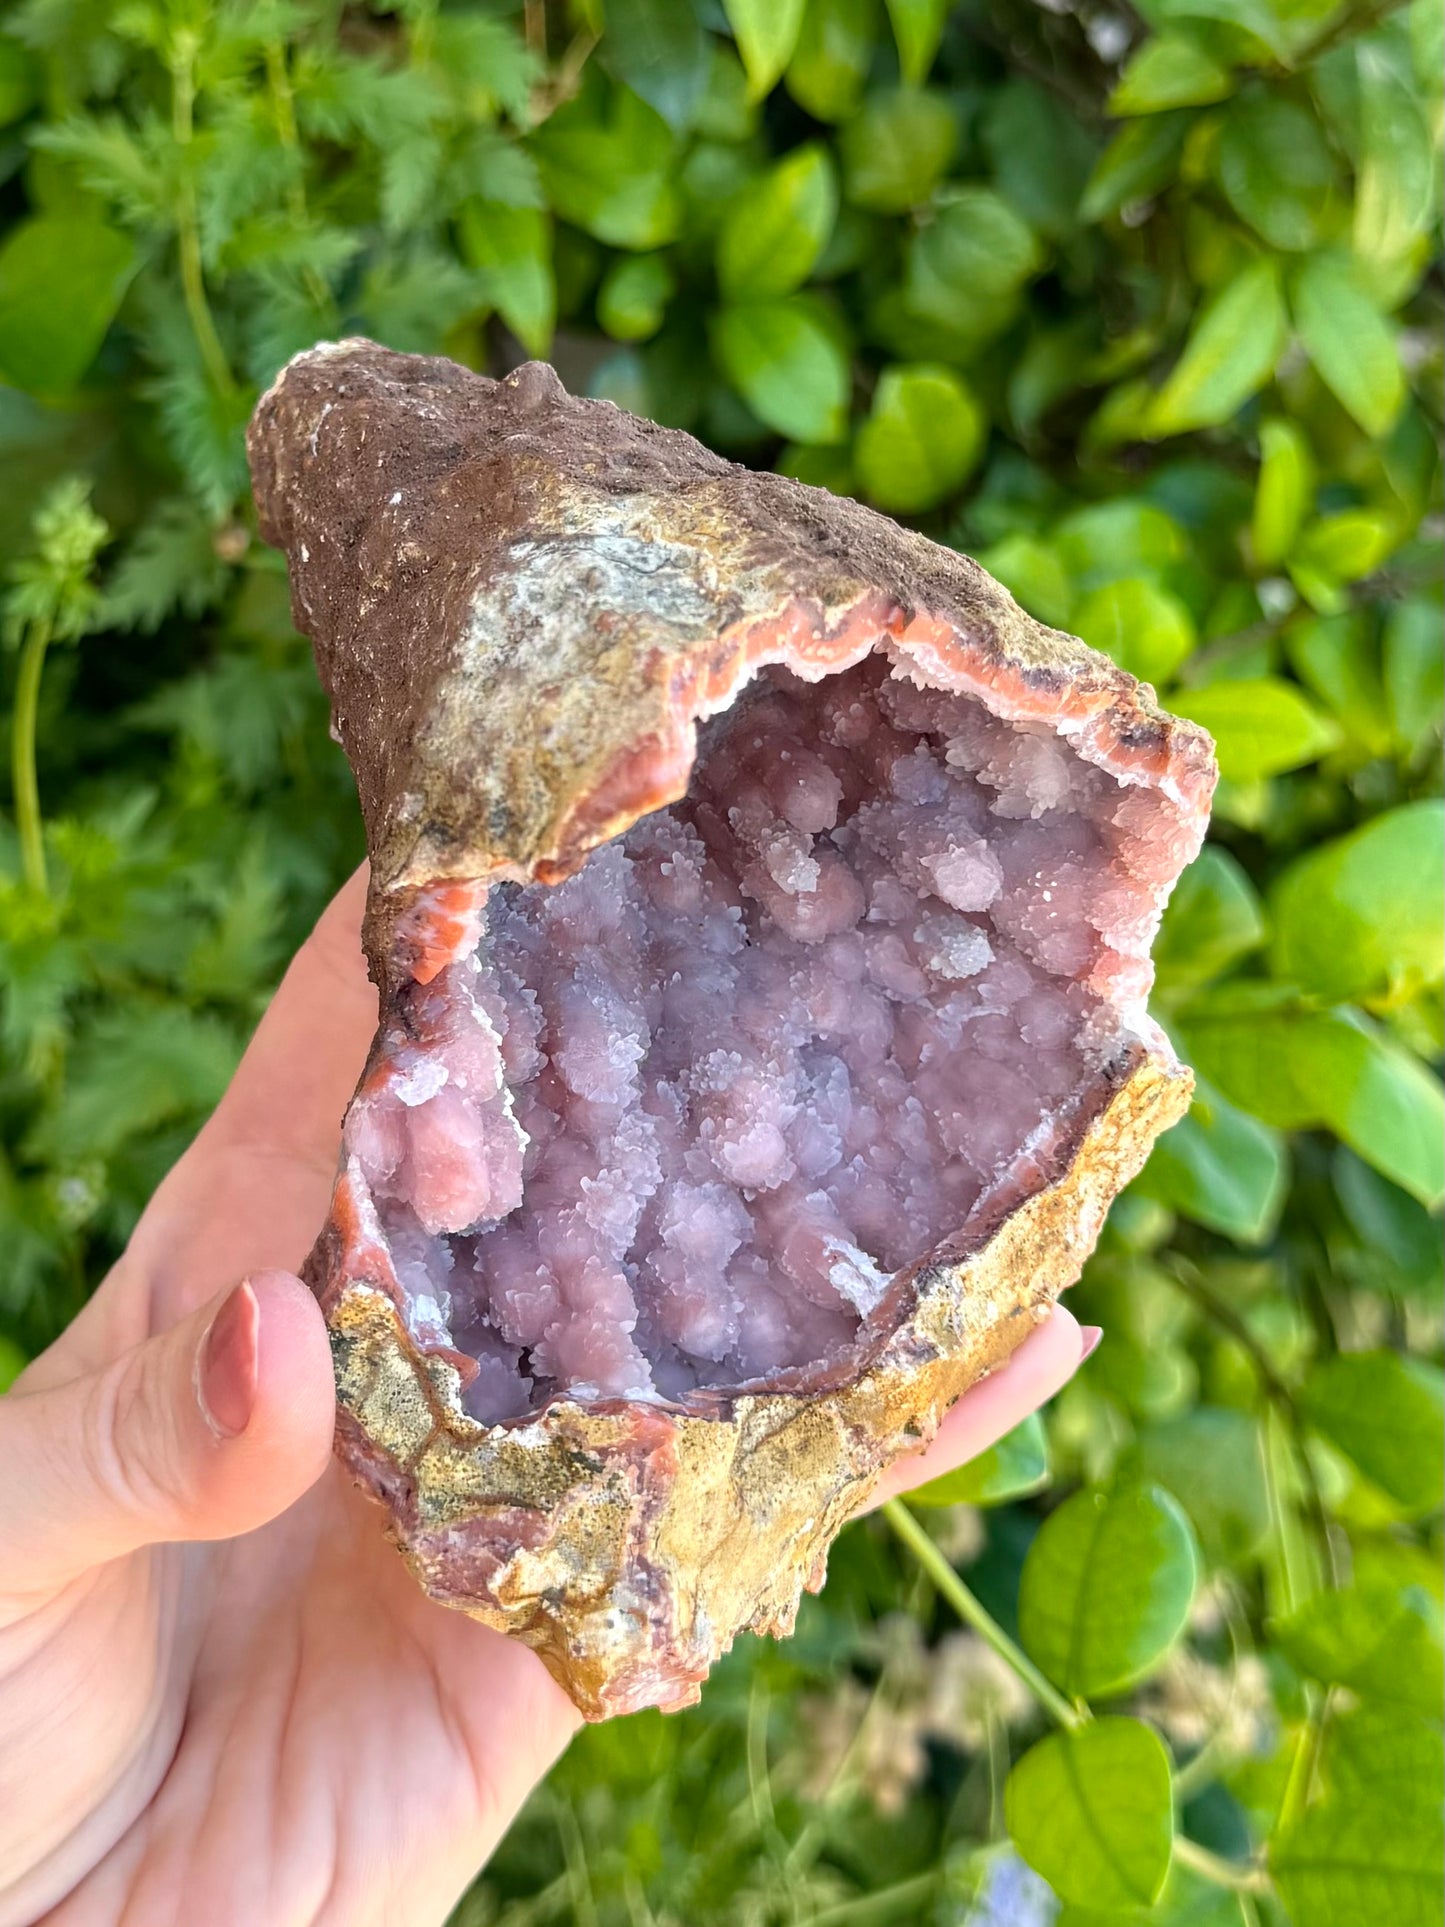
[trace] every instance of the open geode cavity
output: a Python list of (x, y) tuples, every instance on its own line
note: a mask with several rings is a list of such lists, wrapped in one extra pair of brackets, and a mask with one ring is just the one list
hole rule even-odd
[(531, 1642), (588, 1716), (686, 1701), (740, 1627), (787, 1631), (802, 1587), (820, 1585), (830, 1540), (891, 1458), (924, 1442), (959, 1392), (1003, 1361), (1081, 1266), (1113, 1195), (1187, 1103), (1189, 1079), (1146, 1014), (1150, 944), (1167, 891), (1202, 839), (1214, 770), (1206, 737), (1081, 643), (1033, 622), (974, 564), (849, 502), (723, 462), (686, 436), (570, 396), (537, 364), (497, 384), (450, 364), (347, 341), (297, 358), (258, 407), (250, 444), (263, 531), (288, 552), (297, 620), (310, 634), (361, 793), (373, 866), (366, 935), (382, 1024), (348, 1119), (332, 1213), (308, 1267), (334, 1338), (342, 1458), (388, 1510), (393, 1532), (429, 1592)]

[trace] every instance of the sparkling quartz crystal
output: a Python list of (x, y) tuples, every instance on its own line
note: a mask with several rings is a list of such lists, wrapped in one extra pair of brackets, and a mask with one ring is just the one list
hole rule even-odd
[(365, 937), (382, 1004), (377, 1042), (347, 1117), (333, 1209), (308, 1267), (334, 1338), (342, 1458), (388, 1510), (394, 1535), (430, 1593), (532, 1643), (588, 1716), (687, 1701), (741, 1626), (784, 1632), (839, 1527), (891, 1458), (924, 1442), (953, 1398), (1007, 1356), (1081, 1266), (1112, 1196), (1187, 1102), (1189, 1079), (1146, 1014), (1150, 943), (1168, 890), (1202, 838), (1214, 772), (1207, 739), (1083, 644), (1033, 622), (975, 565), (848, 502), (722, 462), (685, 436), (569, 396), (535, 363), (498, 384), (451, 365), (348, 341), (299, 356), (259, 405), (250, 443), (263, 529), (289, 556), (297, 621), (310, 634), (360, 790), (374, 869)]

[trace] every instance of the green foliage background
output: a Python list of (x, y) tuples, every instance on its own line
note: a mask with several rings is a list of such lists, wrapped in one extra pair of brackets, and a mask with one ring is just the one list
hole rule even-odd
[(1160, 943), (1156, 1012), (1200, 1071), (1199, 1100), (1119, 1206), (1073, 1305), (1108, 1337), (1052, 1411), (917, 1506), (850, 1530), (791, 1644), (742, 1643), (693, 1714), (593, 1729), (573, 1749), (458, 1913), (465, 1923), (1107, 1923), (1417, 1924), (1439, 1919), (1441, 1367), (1440, 804), (1440, 0), (632, 0), (342, 7), (329, 0), (23, 0), (0, 15), (0, 534), (7, 574), (3, 692), (15, 801), (0, 825), (0, 1366), (10, 1373), (69, 1319), (223, 1085), (288, 953), (360, 851), (356, 809), (275, 558), (256, 541), (240, 433), (259, 389), (292, 351), (348, 330), (493, 369), (551, 353), (571, 384), (695, 432), (727, 454), (867, 499), (979, 557), (1038, 616), (1082, 633), (1215, 732), (1223, 774), (1212, 841), (1175, 896)]

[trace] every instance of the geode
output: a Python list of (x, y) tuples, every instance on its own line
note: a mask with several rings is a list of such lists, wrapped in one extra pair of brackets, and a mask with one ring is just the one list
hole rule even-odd
[(1187, 1103), (1191, 1080), (1146, 1012), (1150, 945), (1168, 889), (1201, 843), (1214, 776), (1209, 740), (1100, 655), (1029, 618), (977, 564), (846, 500), (719, 459), (688, 436), (567, 393), (539, 363), (494, 382), (449, 363), (346, 340), (294, 359), (256, 409), (249, 442), (262, 533), (288, 555), (296, 622), (310, 637), (360, 793), (372, 866), (364, 944), (381, 999), (380, 1029), (348, 1115), (331, 1213), (306, 1269), (333, 1338), (340, 1449), (429, 1594), (529, 1643), (588, 1717), (686, 1703), (739, 1630), (789, 1631), (802, 1589), (821, 1586), (829, 1543), (893, 1458), (925, 1443), (960, 1392), (1002, 1363), (1080, 1269), (1111, 1199)]

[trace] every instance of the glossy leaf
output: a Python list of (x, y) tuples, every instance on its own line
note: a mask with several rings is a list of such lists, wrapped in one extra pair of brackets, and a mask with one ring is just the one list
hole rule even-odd
[(1203, 309), (1180, 358), (1146, 416), (1148, 432), (1155, 436), (1172, 435), (1226, 421), (1270, 378), (1284, 345), (1287, 327), (1278, 265), (1266, 257), (1243, 268)]
[(924, 364), (886, 369), (879, 381), (870, 415), (858, 431), (854, 452), (860, 481), (870, 500), (890, 511), (914, 513), (934, 506), (953, 493), (976, 465), (988, 427), (983, 411), (961, 378), (946, 368)]
[(926, 78), (939, 44), (949, 9), (949, 0), (887, 0), (887, 7), (898, 50), (899, 62), (905, 81), (916, 84)]
[(1274, 1233), (1285, 1199), (1289, 1169), (1287, 1151), (1278, 1133), (1232, 1105), (1199, 1074), (1189, 1114), (1157, 1141), (1140, 1182), (1146, 1193), (1192, 1221), (1247, 1246), (1263, 1243)]
[(1050, 1470), (1047, 1436), (1041, 1418), (1035, 1413), (966, 1464), (915, 1489), (908, 1496), (911, 1505), (942, 1506), (963, 1503), (981, 1506), (997, 1505), (1034, 1493), (1049, 1484)]
[(139, 263), (131, 238), (87, 215), (41, 216), (13, 227), (0, 250), (0, 377), (20, 388), (44, 395), (65, 394), (80, 380), (95, 357)]
[(1170, 592), (1143, 578), (1125, 578), (1098, 588), (1085, 598), (1075, 613), (1074, 624), (1082, 639), (1110, 656), (1121, 667), (1143, 680), (1159, 686), (1167, 682), (1192, 652), (1196, 641), (1194, 622), (1186, 606)]
[(708, 83), (711, 60), (709, 40), (693, 7), (674, 0), (607, 0), (602, 53), (610, 69), (678, 131), (689, 126)]
[(1294, 684), (1270, 677), (1214, 683), (1203, 688), (1177, 692), (1172, 699), (1175, 708), (1203, 725), (1214, 738), (1221, 773), (1232, 780), (1245, 781), (1273, 775), (1317, 760), (1339, 744), (1340, 728), (1308, 702)]
[(794, 52), (801, 30), (805, 0), (723, 0), (724, 11), (737, 43), (748, 78), (750, 95), (757, 100), (767, 93), (782, 74)]
[(1445, 1652), (1440, 1605), (1418, 1586), (1398, 1590), (1366, 1585), (1315, 1594), (1295, 1615), (1275, 1627), (1275, 1642), (1299, 1669), (1326, 1683), (1345, 1686), (1369, 1703), (1399, 1705), (1428, 1715), (1437, 1714), (1445, 1691)]
[(1265, 927), (1259, 897), (1239, 862), (1218, 846), (1208, 844), (1183, 874), (1167, 906), (1154, 947), (1156, 984), (1160, 992), (1172, 996), (1212, 981), (1265, 941)]
[(1009, 1833), (1023, 1858), (1044, 1877), (1061, 1899), (1104, 1908), (1152, 1904), (1169, 1873), (1173, 1842), (1172, 1777), (1169, 1756), (1155, 1732), (1137, 1720), (1113, 1717), (1093, 1721), (1074, 1731), (1056, 1733), (1035, 1744), (1012, 1768), (1005, 1790), (1005, 1815)]
[(1264, 569), (1278, 566), (1287, 556), (1312, 505), (1315, 487), (1315, 466), (1307, 438), (1301, 428), (1286, 419), (1276, 417), (1260, 424), (1261, 459), (1251, 525), (1251, 543), (1256, 563)]
[(682, 214), (674, 177), (674, 149), (671, 133), (662, 117), (627, 88), (618, 88), (601, 118), (582, 100), (556, 111), (533, 138), (533, 147), (549, 199), (555, 211), (599, 240), (621, 248), (648, 250), (664, 244), (675, 235)]
[(812, 144), (797, 148), (743, 191), (733, 204), (719, 234), (717, 254), (718, 280), (725, 296), (739, 300), (761, 300), (790, 293), (808, 278), (832, 231), (838, 203), (836, 178), (826, 149)]
[(474, 200), (464, 205), (459, 220), (459, 236), (464, 257), (479, 271), (484, 294), (531, 355), (542, 356), (549, 351), (555, 324), (556, 288), (552, 263), (551, 219), (541, 210)]
[(1338, 252), (1321, 252), (1303, 262), (1291, 281), (1291, 308), (1300, 339), (1323, 380), (1369, 435), (1383, 435), (1395, 420), (1404, 398), (1405, 385), (1395, 336), (1351, 262)]
[(859, 106), (872, 62), (878, 26), (879, 0), (808, 0), (799, 38), (786, 73), (787, 90), (800, 105), (817, 119), (829, 122), (845, 121)]
[(1439, 727), (1440, 714), (1445, 708), (1445, 652), (1440, 647), (1441, 612), (1438, 606), (1419, 599), (1398, 603), (1387, 617), (1382, 653), (1383, 681), (1391, 725), (1397, 742), (1413, 749)]
[(1414, 88), (1378, 42), (1366, 38), (1355, 51), (1360, 98), (1360, 143), (1352, 237), (1354, 252), (1361, 261), (1389, 269), (1429, 227), (1438, 202), (1437, 166), (1425, 105)]
[(1429, 1207), (1445, 1198), (1445, 1100), (1438, 1079), (1373, 1027), (1344, 1013), (1277, 1006), (1226, 1013), (1200, 1009), (1187, 1014), (1187, 1039), (1192, 1061), (1230, 1100), (1265, 1123), (1281, 1129), (1329, 1128), (1369, 1163)]
[(1032, 1543), (1024, 1566), (1019, 1599), (1019, 1633), (1028, 1652), (1067, 1694), (1083, 1697), (1113, 1695), (1149, 1674), (1183, 1631), (1196, 1584), (1197, 1564), (1192, 1531), (1176, 1500), (1158, 1486), (1122, 1486), (1110, 1491), (1082, 1490), (1050, 1516)]
[(779, 433), (801, 441), (826, 445), (844, 439), (850, 370), (836, 338), (807, 303), (795, 299), (745, 304), (722, 309), (713, 320), (713, 339), (723, 371), (760, 418)]
[(1035, 272), (1041, 261), (1038, 245), (1029, 227), (1000, 196), (986, 189), (968, 188), (952, 190), (914, 237), (907, 254), (906, 297), (911, 312), (947, 326), (965, 325), (973, 307), (1011, 295)]
[(1086, 221), (1097, 221), (1130, 204), (1145, 202), (1174, 179), (1192, 115), (1177, 111), (1148, 116), (1122, 129), (1100, 156), (1086, 184), (1080, 206), (1080, 213)]
[(676, 289), (676, 279), (667, 261), (658, 254), (628, 257), (614, 263), (599, 289), (597, 306), (598, 320), (609, 335), (620, 341), (649, 340), (662, 325), (667, 304)]
[(1429, 800), (1382, 813), (1350, 835), (1319, 845), (1287, 868), (1271, 892), (1274, 972), (1331, 1002), (1385, 997), (1408, 986), (1438, 983), (1442, 973), (1440, 934), (1445, 918), (1445, 892), (1439, 858), (1445, 831), (1445, 804)]
[(1216, 165), (1220, 186), (1237, 213), (1273, 247), (1288, 251), (1306, 250), (1324, 238), (1335, 188), (1335, 163), (1316, 117), (1304, 105), (1258, 87), (1232, 104), (1225, 117), (1216, 152)]
[(926, 202), (952, 157), (958, 141), (957, 123), (948, 102), (936, 92), (902, 88), (870, 96), (859, 113), (842, 128), (840, 143), (847, 197), (857, 206), (881, 213), (903, 213)]
[(1313, 1424), (1411, 1517), (1432, 1513), (1445, 1504), (1445, 1379), (1438, 1368), (1388, 1350), (1339, 1354), (1317, 1366), (1306, 1383), (1301, 1404)]
[(1197, 41), (1180, 34), (1165, 34), (1148, 41), (1132, 55), (1108, 102), (1109, 113), (1120, 117), (1154, 113), (1175, 108), (1210, 104), (1228, 98), (1232, 85), (1230, 71), (1211, 57)]

